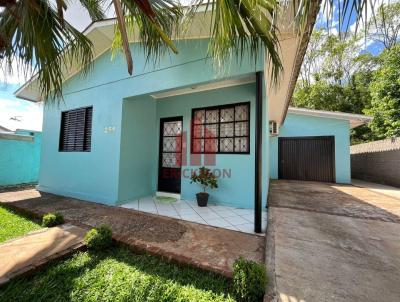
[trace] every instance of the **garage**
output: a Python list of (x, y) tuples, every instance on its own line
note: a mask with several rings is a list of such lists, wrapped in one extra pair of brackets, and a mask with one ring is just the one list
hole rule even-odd
[(311, 181), (335, 182), (335, 140), (334, 136), (310, 136), (306, 137), (278, 137), (278, 177), (281, 179), (304, 180)]

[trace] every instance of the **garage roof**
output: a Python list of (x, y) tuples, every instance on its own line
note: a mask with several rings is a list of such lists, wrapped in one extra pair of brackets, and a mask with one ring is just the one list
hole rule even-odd
[(350, 122), (350, 128), (354, 128), (370, 122), (373, 118), (370, 116), (359, 114), (346, 113), (342, 112), (318, 110), (301, 108), (289, 107), (288, 113), (302, 115), (336, 119), (347, 120)]

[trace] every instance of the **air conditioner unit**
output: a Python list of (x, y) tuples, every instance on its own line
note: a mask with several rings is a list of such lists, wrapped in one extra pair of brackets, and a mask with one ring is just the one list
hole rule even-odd
[(269, 122), (269, 127), (270, 135), (273, 136), (277, 136), (279, 133), (279, 127), (277, 123), (278, 122), (272, 121)]

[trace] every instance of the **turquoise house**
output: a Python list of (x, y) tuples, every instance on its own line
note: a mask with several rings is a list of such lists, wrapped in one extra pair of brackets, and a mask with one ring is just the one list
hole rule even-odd
[[(58, 105), (46, 106), (44, 112), (41, 163), (38, 190), (111, 205), (116, 205), (147, 196), (158, 194), (171, 194), (185, 200), (194, 200), (201, 187), (190, 183), (190, 175), (201, 166), (207, 166), (218, 176), (219, 188), (210, 192), (210, 200), (217, 204), (242, 208), (255, 209), (255, 231), (260, 232), (261, 208), (266, 206), (270, 179), (281, 177), (350, 183), (349, 146), (349, 131), (353, 116), (320, 116), (315, 112), (299, 112), (288, 107), (311, 30), (315, 19), (310, 16), (308, 30), (300, 35), (289, 28), (281, 32), (282, 58), (285, 70), (278, 88), (269, 88), (268, 64), (262, 51), (256, 59), (245, 55), (240, 59), (234, 57), (221, 68), (216, 67), (211, 59), (207, 58), (208, 29), (193, 24), (185, 39), (175, 40), (179, 55), (166, 54), (157, 65), (147, 64), (141, 42), (132, 37), (130, 46), (134, 59), (134, 75), (127, 76), (124, 58), (122, 54), (111, 60), (110, 46), (114, 32), (115, 19), (94, 22), (84, 31), (93, 43), (96, 55), (90, 75), (84, 78), (78, 65), (65, 74), (64, 101)], [(304, 176), (280, 166), (279, 152), (293, 161), (285, 165), (296, 166), (296, 144), (308, 144), (309, 149), (321, 158), (320, 174), (313, 171)], [(41, 100), (34, 78), (15, 93), (19, 97), (35, 101)], [(285, 144), (285, 138), (304, 138), (288, 149)]]
[(31, 183), (37, 183), (39, 178), (40, 158), (42, 133), (37, 131), (18, 129), (14, 132), (0, 132), (0, 186), (7, 186)]

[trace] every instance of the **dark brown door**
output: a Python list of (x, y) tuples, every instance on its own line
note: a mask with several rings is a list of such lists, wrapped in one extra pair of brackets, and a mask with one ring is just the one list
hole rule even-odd
[(279, 138), (279, 160), (279, 178), (282, 179), (303, 180), (329, 182), (335, 182), (334, 142), (334, 136), (324, 136), (322, 137), (297, 137)]
[(182, 154), (182, 117), (174, 117), (172, 118), (164, 118), (160, 120), (160, 131), (159, 154), (159, 160), (158, 191), (176, 193), (181, 193), (181, 176)]

